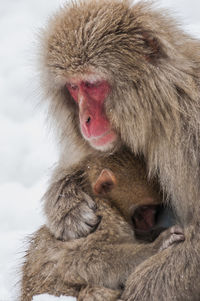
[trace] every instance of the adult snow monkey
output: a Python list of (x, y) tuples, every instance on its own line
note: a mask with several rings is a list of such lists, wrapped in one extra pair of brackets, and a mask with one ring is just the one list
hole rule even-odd
[[(95, 213), (95, 204), (87, 201), (73, 174), (78, 172), (76, 166), (86, 155), (100, 151), (107, 153), (115, 151), (122, 144), (127, 145), (134, 154), (141, 153), (145, 158), (150, 176), (157, 176), (162, 189), (165, 193), (177, 216), (177, 222), (184, 228), (185, 240), (183, 244), (171, 247), (153, 256), (138, 266), (128, 279), (122, 300), (166, 300), (195, 301), (200, 299), (200, 217), (200, 144), (200, 105), (200, 42), (184, 33), (166, 11), (157, 9), (150, 3), (140, 2), (133, 5), (127, 0), (84, 0), (70, 2), (51, 18), (48, 25), (41, 35), (41, 56), (40, 64), (42, 83), (45, 98), (49, 100), (50, 109), (49, 114), (52, 118), (58, 134), (60, 145), (60, 158), (49, 188), (44, 198), (49, 230), (58, 238), (68, 240), (88, 235), (98, 222), (98, 217)], [(59, 192), (64, 185), (66, 193), (62, 196)], [(57, 209), (57, 215), (50, 213)], [(60, 190), (56, 185), (60, 181)]]

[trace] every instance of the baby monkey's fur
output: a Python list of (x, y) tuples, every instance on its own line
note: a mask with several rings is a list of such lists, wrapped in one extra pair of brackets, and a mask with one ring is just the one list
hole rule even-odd
[[(174, 227), (164, 232), (151, 244), (141, 244), (137, 242), (134, 236), (134, 232), (131, 226), (131, 207), (141, 205), (158, 204), (160, 201), (160, 196), (154, 183), (148, 181), (146, 174), (146, 169), (142, 159), (136, 158), (126, 150), (107, 156), (93, 157), (84, 161), (80, 167), (81, 173), (74, 175), (80, 183), (84, 191), (93, 196), (97, 205), (96, 214), (100, 217), (100, 221), (96, 231), (84, 238), (76, 239), (69, 242), (58, 240), (52, 235), (46, 226), (41, 227), (33, 236), (30, 241), (30, 245), (25, 257), (25, 262), (22, 269), (23, 273), (21, 295), (21, 301), (31, 301), (33, 296), (38, 294), (47, 293), (58, 296), (63, 295), (69, 295), (77, 297), (79, 301), (84, 300), (108, 301), (117, 300), (120, 296), (127, 278), (135, 268), (138, 265), (146, 259), (155, 254), (170, 246), (174, 243), (185, 239), (180, 228)], [(62, 191), (60, 191), (60, 198), (65, 197), (65, 187), (63, 183)], [(84, 195), (88, 202), (93, 202), (89, 195)]]

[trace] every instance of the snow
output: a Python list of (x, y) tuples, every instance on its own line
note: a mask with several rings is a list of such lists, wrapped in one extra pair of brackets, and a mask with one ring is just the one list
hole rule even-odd
[(68, 300), (72, 301), (77, 299), (76, 298), (68, 297), (60, 296), (62, 297), (57, 297), (51, 296), (47, 294), (42, 294), (44, 295), (39, 295), (34, 297), (33, 300), (34, 301), (70, 301)]
[[(51, 0), (8, 0), (1, 1), (0, 12), (0, 84), (0, 187), (0, 272), (0, 300), (11, 301), (16, 300), (18, 291), (16, 285), (20, 278), (19, 267), (23, 256), (23, 252), (26, 247), (25, 237), (37, 229), (46, 220), (42, 214), (42, 205), (40, 200), (47, 186), (47, 180), (53, 165), (57, 158), (57, 150), (51, 138), (50, 129), (45, 126), (45, 108), (38, 110), (39, 94), (37, 90), (35, 71), (35, 64), (36, 42), (38, 29), (44, 25), (49, 15), (65, 1)], [(200, 4), (199, 0), (161, 0), (162, 6), (174, 7), (185, 24), (185, 28), (195, 35), (200, 37)], [(76, 299), (70, 297), (62, 297), (58, 298), (46, 295), (39, 295), (32, 300), (37, 301), (71, 301)]]

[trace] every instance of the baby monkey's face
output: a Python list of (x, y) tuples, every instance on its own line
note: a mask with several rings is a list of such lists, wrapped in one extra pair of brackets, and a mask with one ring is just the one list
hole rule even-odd
[(133, 184), (129, 185), (130, 180), (131, 179), (127, 178), (127, 184), (125, 178), (122, 182), (120, 179), (111, 169), (104, 168), (100, 173), (97, 179), (92, 186), (93, 192), (95, 195), (102, 196), (109, 201), (115, 206), (116, 206), (127, 221), (129, 223), (134, 227), (135, 233), (138, 239), (150, 241), (154, 240), (158, 236), (161, 231), (156, 228), (157, 217), (160, 211), (159, 197), (148, 182), (138, 181), (132, 180)]

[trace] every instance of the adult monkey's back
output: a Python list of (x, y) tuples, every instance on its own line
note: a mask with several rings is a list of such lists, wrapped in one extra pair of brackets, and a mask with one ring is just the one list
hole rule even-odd
[(94, 1), (90, 0), (67, 5), (51, 19), (49, 25), (42, 35), (41, 73), (46, 94), (49, 98), (51, 111), (54, 123), (58, 130), (61, 146), (60, 159), (45, 197), (45, 210), (47, 214), (49, 228), (58, 238), (69, 239), (86, 235), (98, 224), (94, 204), (88, 202), (81, 190), (82, 171), (80, 171), (80, 162), (85, 155), (96, 150), (107, 152), (115, 150), (120, 143), (125, 144), (135, 153), (143, 154), (147, 162), (151, 176), (158, 176), (161, 186), (170, 200), (179, 221), (184, 228), (186, 240), (181, 246), (174, 246), (151, 258), (138, 267), (134, 274), (129, 279), (123, 296), (124, 300), (181, 300), (199, 300), (200, 292), (200, 230), (200, 188), (199, 179), (200, 153), (199, 149), (200, 133), (200, 43), (182, 32), (165, 11), (155, 10), (151, 5), (139, 3), (132, 6), (126, 1)]

